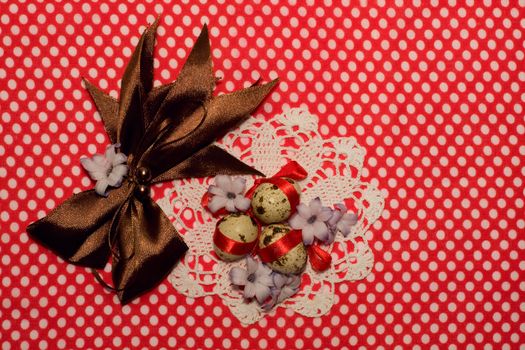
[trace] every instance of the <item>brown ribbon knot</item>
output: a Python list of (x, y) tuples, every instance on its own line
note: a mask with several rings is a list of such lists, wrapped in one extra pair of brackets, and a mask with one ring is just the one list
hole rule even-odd
[(182, 178), (214, 176), (218, 174), (262, 174), (211, 143), (240, 123), (256, 108), (275, 85), (276, 81), (261, 85), (256, 84), (243, 90), (218, 96), (212, 95), (216, 80), (213, 74), (207, 27), (205, 25), (176, 81), (170, 84), (153, 87), (153, 56), (155, 36), (158, 20), (143, 33), (123, 76), (120, 97), (118, 101), (85, 80), (86, 86), (102, 118), (111, 143), (120, 143), (120, 151), (128, 156), (129, 175), (120, 188), (110, 189), (107, 197), (97, 195), (93, 189), (73, 195), (46, 216), (27, 227), (29, 235), (70, 263), (98, 269), (103, 268), (112, 254), (112, 277), (115, 290), (122, 304), (126, 304), (161, 282), (188, 248), (170, 221), (149, 195), (149, 186), (159, 182)]

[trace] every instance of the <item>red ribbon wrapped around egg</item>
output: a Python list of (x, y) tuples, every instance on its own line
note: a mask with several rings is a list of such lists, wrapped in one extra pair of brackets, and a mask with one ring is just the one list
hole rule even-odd
[(265, 224), (271, 224), (285, 221), (295, 212), (296, 208), (300, 201), (300, 194), (301, 190), (296, 181), (305, 179), (307, 176), (307, 171), (294, 161), (291, 161), (273, 176), (269, 178), (263, 178), (257, 179), (252, 187), (248, 192), (246, 196), (252, 199), (252, 211), (255, 217), (261, 222)]

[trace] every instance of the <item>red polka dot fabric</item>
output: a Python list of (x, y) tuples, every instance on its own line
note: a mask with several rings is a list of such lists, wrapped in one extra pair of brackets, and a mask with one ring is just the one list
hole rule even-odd
[[(1, 349), (146, 348), (377, 348), (512, 349), (525, 345), (525, 241), (524, 188), (525, 166), (524, 67), (525, 2), (504, 0), (394, 1), (221, 1), (211, 4), (201, 1), (41, 3), (4, 0), (0, 2), (0, 338)], [(79, 157), (103, 151), (109, 142), (98, 114), (80, 79), (85, 77), (117, 98), (122, 73), (142, 30), (162, 13), (155, 53), (156, 85), (174, 80), (204, 22), (209, 24), (214, 68), (222, 80), (216, 92), (230, 92), (258, 80), (280, 77), (281, 83), (256, 112), (267, 117), (280, 113), (284, 107), (305, 107), (320, 118), (320, 132), (325, 136), (354, 136), (367, 151), (363, 180), (372, 182), (383, 191), (387, 202), (381, 219), (372, 226), (368, 236), (376, 259), (374, 270), (365, 280), (336, 286), (336, 304), (328, 315), (313, 319), (280, 309), (250, 327), (243, 326), (216, 297), (193, 299), (182, 296), (167, 282), (123, 308), (113, 294), (104, 290), (86, 269), (67, 264), (29, 238), (24, 228), (76, 192), (94, 186), (80, 166)], [(170, 184), (154, 188), (154, 197), (158, 199)]]

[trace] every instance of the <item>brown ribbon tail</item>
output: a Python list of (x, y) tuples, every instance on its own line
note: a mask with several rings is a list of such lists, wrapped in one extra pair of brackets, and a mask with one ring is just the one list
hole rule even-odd
[(143, 107), (144, 119), (147, 126), (156, 115), (159, 109), (166, 97), (172, 87), (176, 83), (171, 83), (152, 88), (152, 89), (148, 95)]
[(264, 174), (236, 158), (216, 145), (210, 145), (192, 156), (159, 176), (152, 181), (153, 183), (184, 178), (214, 176), (218, 174), (233, 175), (251, 175), (264, 176)]
[(184, 65), (175, 82), (171, 88), (161, 112), (166, 116), (165, 112), (170, 109), (170, 103), (173, 99), (177, 100), (179, 95), (184, 95), (195, 99), (200, 99), (204, 101), (211, 97), (215, 86), (216, 80), (213, 71), (210, 44), (207, 25), (205, 24), (190, 53), (187, 60)]
[(118, 114), (118, 101), (104, 92), (94, 85), (87, 80), (83, 79), (87, 90), (91, 96), (95, 104), (97, 109), (100, 114), (104, 124), (105, 129), (109, 137), (112, 144), (117, 142)]
[(125, 200), (127, 189), (123, 187), (110, 191), (107, 198), (98, 195), (92, 190), (79, 193), (74, 195), (53, 210), (45, 217), (33, 223), (27, 227), (28, 234), (34, 239), (66, 261), (77, 265), (95, 268), (104, 268), (109, 255), (109, 247), (107, 238), (111, 221), (120, 204)]
[(170, 221), (157, 204), (147, 197), (141, 201), (132, 196), (128, 202), (117, 215), (118, 222), (113, 233), (117, 238), (120, 258), (114, 260), (112, 273), (114, 285), (122, 304), (126, 304), (153, 288), (167, 276), (188, 248)]
[(119, 101), (118, 118), (120, 124), (117, 130), (117, 140), (121, 145), (122, 152), (128, 155), (133, 154), (135, 150), (137, 141), (143, 136), (146, 126), (142, 111), (144, 102), (147, 100), (147, 96), (153, 85), (153, 53), (156, 29), (158, 25), (158, 18), (153, 24), (144, 31), (126, 67), (122, 80), (121, 92)]
[(213, 97), (203, 108), (198, 109), (187, 119), (191, 121), (173, 129), (172, 133), (168, 134), (151, 149), (141, 157), (146, 160), (139, 164), (150, 168), (154, 178), (162, 174), (192, 155), (210, 144), (246, 119), (258, 106), (275, 85), (277, 80), (266, 84), (254, 86), (228, 94)]
[[(213, 71), (210, 46), (207, 27), (205, 24), (195, 43), (189, 56), (175, 82), (164, 86), (158, 90), (152, 90), (148, 97), (144, 106), (144, 111), (145, 119), (150, 123), (146, 131), (144, 145), (150, 145), (155, 142), (158, 135), (171, 124), (178, 126), (179, 130), (185, 130), (193, 124), (188, 122), (189, 116), (206, 101), (212, 96), (216, 81)], [(146, 150), (142, 148), (138, 150), (140, 154)], [(159, 100), (162, 95), (162, 101)]]

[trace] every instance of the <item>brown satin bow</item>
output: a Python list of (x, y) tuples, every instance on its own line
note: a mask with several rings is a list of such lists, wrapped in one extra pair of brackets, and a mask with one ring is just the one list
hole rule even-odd
[(213, 176), (217, 174), (262, 174), (211, 143), (245, 119), (261, 102), (277, 81), (253, 86), (228, 94), (217, 96), (212, 95), (216, 80), (213, 75), (207, 27), (205, 25), (176, 81), (159, 87), (153, 87), (153, 54), (156, 28), (159, 24), (156, 20), (143, 34), (125, 70), (119, 101), (114, 99), (86, 81), (86, 86), (102, 118), (111, 142), (120, 144), (120, 151), (128, 156), (129, 175), (120, 188), (110, 189), (107, 197), (97, 195), (93, 189), (75, 194), (43, 218), (30, 225), (26, 230), (33, 238), (65, 260), (74, 264), (94, 268), (103, 268), (112, 252), (112, 276), (115, 290), (122, 304), (126, 304), (161, 282), (188, 248), (170, 221), (149, 195), (148, 189), (151, 184), (180, 178)]

